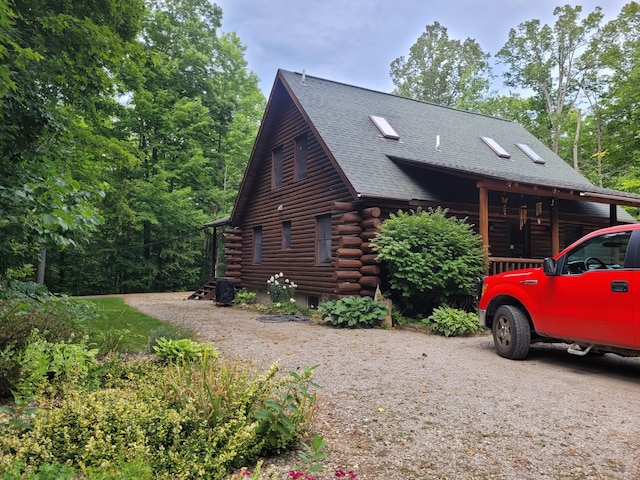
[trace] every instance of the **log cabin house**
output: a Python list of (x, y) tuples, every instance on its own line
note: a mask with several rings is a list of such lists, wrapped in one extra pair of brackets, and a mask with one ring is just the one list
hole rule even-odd
[(225, 233), (226, 274), (236, 286), (266, 293), (266, 280), (279, 271), (298, 285), (297, 295), (305, 297), (309, 306), (316, 306), (321, 299), (350, 295), (372, 295), (385, 274), (369, 244), (382, 220), (396, 210), (443, 207), (458, 218), (467, 217), (489, 250), (490, 273), (535, 265), (589, 231), (615, 223), (635, 221), (617, 205), (640, 206), (640, 195), (596, 187), (517, 123), (409, 99), (279, 69)]

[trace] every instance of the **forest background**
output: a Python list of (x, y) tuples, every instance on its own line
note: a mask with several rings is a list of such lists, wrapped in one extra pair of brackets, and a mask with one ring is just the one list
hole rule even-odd
[[(204, 224), (230, 213), (267, 102), (244, 56), (245, 47), (236, 34), (222, 31), (222, 8), (206, 0), (0, 0), (0, 282), (40, 279), (53, 291), (75, 295), (192, 290), (215, 274), (211, 269), (211, 229)], [(595, 184), (640, 194), (640, 5), (630, 1), (613, 20), (605, 23), (600, 9), (584, 13), (579, 5), (556, 7), (551, 26), (534, 19), (513, 27), (504, 46), (495, 53), (485, 52), (475, 40), (450, 38), (446, 27), (436, 22), (428, 26), (407, 54), (389, 63), (395, 94), (514, 120), (522, 124)], [(502, 67), (502, 84), (527, 94), (509, 94), (489, 90), (494, 78), (489, 62), (491, 54)]]

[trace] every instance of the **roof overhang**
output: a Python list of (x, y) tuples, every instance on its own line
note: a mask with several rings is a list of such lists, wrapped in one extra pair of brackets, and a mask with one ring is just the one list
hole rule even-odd
[(480, 180), (476, 183), (479, 188), (484, 187), (491, 190), (519, 193), (529, 195), (552, 197), (563, 199), (579, 201), (586, 201), (614, 205), (640, 207), (640, 195), (608, 189), (595, 187), (591, 188), (566, 188), (535, 185), (512, 181), (484, 180)]
[(230, 218), (231, 217), (227, 216), (207, 223), (202, 226), (205, 228), (209, 227), (210, 228), (215, 228), (217, 227), (226, 225), (230, 223)]

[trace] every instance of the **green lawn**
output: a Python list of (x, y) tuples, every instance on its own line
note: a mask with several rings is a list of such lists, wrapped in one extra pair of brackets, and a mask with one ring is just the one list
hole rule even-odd
[(193, 332), (172, 326), (153, 317), (144, 314), (125, 304), (122, 298), (111, 297), (92, 299), (87, 301), (95, 304), (100, 315), (88, 321), (87, 326), (91, 332), (95, 332), (101, 339), (101, 343), (105, 343), (105, 348), (112, 347), (117, 343), (117, 350), (121, 352), (140, 352), (148, 349), (150, 338), (158, 338), (163, 336), (169, 338), (193, 338)]

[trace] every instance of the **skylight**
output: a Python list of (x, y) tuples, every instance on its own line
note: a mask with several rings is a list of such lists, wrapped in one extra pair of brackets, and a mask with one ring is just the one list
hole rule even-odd
[(397, 140), (401, 138), (400, 137), (386, 119), (382, 117), (378, 116), (371, 115), (369, 117), (376, 126), (383, 136), (385, 138), (393, 139)]
[(484, 136), (480, 138), (494, 151), (498, 157), (508, 159), (512, 156), (505, 150), (493, 139), (489, 137), (484, 137)]
[(516, 143), (516, 146), (522, 151), (532, 160), (536, 163), (539, 164), (545, 164), (546, 161), (535, 152), (529, 145), (521, 143)]

